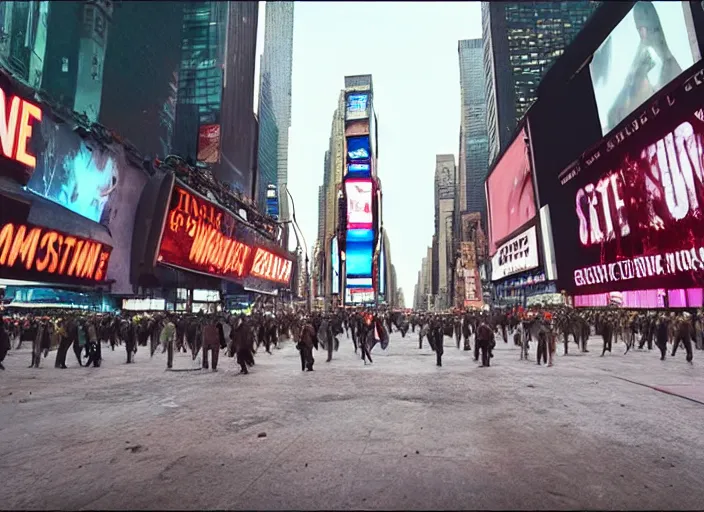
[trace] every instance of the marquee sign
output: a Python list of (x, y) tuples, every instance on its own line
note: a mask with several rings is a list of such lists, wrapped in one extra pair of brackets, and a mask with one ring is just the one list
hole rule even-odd
[(492, 259), (492, 281), (497, 281), (509, 276), (515, 274), (539, 267), (537, 237), (537, 229), (534, 225), (526, 231), (508, 241), (499, 247)]
[(176, 184), (172, 194), (157, 258), (159, 263), (237, 282), (251, 277), (285, 285), (290, 283), (294, 263), (285, 256), (276, 254), (276, 249), (264, 247), (263, 242), (257, 240), (253, 231), (224, 209), (180, 185)]
[(17, 223), (7, 222), (0, 225), (0, 275), (9, 279), (47, 281), (81, 281), (92, 284), (103, 282), (105, 279), (112, 248), (102, 243), (27, 223)]
[(29, 180), (36, 165), (36, 158), (31, 149), (33, 129), (42, 118), (42, 110), (36, 105), (12, 93), (13, 86), (5, 79), (0, 84), (0, 159), (3, 163), (2, 173), (11, 176), (24, 184)]

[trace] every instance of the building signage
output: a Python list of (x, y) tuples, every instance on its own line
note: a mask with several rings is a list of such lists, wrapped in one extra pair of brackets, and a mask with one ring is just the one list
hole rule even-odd
[(239, 221), (227, 211), (180, 185), (175, 185), (167, 215), (157, 259), (159, 263), (238, 282), (249, 277), (286, 285), (290, 284), (293, 267), (293, 262), (283, 255), (275, 254), (275, 250), (264, 247), (256, 241), (253, 231)]
[(351, 93), (347, 95), (346, 102), (346, 111), (345, 120), (348, 121), (363, 119), (367, 119), (369, 116), (369, 93)]
[[(32, 103), (15, 95), (10, 94), (0, 86), (0, 152), (3, 157), (18, 162), (30, 170), (34, 169), (36, 165), (36, 157), (29, 149), (30, 142), (35, 124), (42, 120), (42, 112), (40, 108)], [(23, 184), (31, 177), (31, 171), (25, 171), (27, 177)]]
[(533, 269), (539, 266), (538, 255), (537, 234), (537, 228), (534, 226), (500, 246), (496, 253), (492, 259), (492, 281), (497, 281), (514, 274)]
[(569, 202), (561, 213), (552, 217), (553, 234), (560, 242), (557, 252), (558, 274), (567, 281), (559, 284), (567, 290), (579, 289), (581, 293), (665, 287), (700, 287), (704, 281), (704, 168), (701, 155), (704, 142), (704, 111), (701, 104), (704, 91), (704, 64), (698, 63), (664, 88), (655, 99), (631, 116), (622, 129), (611, 135), (567, 168), (559, 177), (562, 189)]
[(52, 230), (26, 223), (16, 223), (8, 222), (0, 225), (0, 275), (10, 279), (48, 281), (83, 281), (87, 283), (99, 283), (105, 281), (107, 270), (112, 248), (102, 243)]

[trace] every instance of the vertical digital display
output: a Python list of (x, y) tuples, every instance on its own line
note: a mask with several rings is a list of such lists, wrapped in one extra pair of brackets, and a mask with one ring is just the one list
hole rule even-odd
[(373, 229), (373, 216), (372, 207), (373, 189), (371, 180), (356, 180), (350, 179), (345, 182), (345, 186), (347, 198), (347, 228), (351, 230), (356, 229)]
[(336, 236), (332, 238), (331, 245), (331, 277), (332, 281), (331, 286), (332, 294), (339, 294), (340, 284), (340, 264), (339, 253), (338, 240)]
[(369, 93), (351, 93), (347, 95), (346, 102), (346, 109), (345, 118), (347, 121), (361, 119), (365, 119), (368, 117), (369, 103)]
[(347, 151), (348, 161), (353, 162), (370, 160), (371, 149), (370, 148), (369, 136), (360, 136), (356, 137), (347, 137)]

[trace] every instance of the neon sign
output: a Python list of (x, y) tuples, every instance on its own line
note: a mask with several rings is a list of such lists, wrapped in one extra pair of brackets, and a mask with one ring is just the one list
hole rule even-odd
[(9, 277), (18, 278), (15, 274), (34, 274), (44, 277), (48, 275), (60, 278), (70, 278), (95, 282), (103, 282), (105, 278), (112, 248), (102, 243), (28, 224), (6, 223), (0, 229), (0, 272), (7, 269)]
[(292, 262), (249, 241), (253, 236), (251, 230), (235, 220), (234, 216), (212, 203), (181, 186), (175, 185), (167, 215), (157, 259), (159, 263), (235, 281), (251, 277), (279, 283), (288, 284), (291, 278)]
[(42, 112), (39, 107), (17, 96), (13, 96), (8, 99), (4, 90), (0, 87), (0, 150), (5, 157), (21, 163), (32, 169), (36, 167), (36, 157), (28, 153), (27, 148), (28, 140), (32, 137), (33, 121), (42, 121)]

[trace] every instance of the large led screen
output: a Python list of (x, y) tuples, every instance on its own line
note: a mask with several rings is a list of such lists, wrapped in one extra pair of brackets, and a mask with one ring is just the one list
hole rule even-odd
[(339, 294), (340, 286), (340, 265), (339, 252), (338, 241), (337, 236), (333, 236), (331, 243), (331, 277), (332, 281), (331, 286), (331, 294)]
[(215, 276), (256, 289), (267, 283), (283, 288), (290, 284), (293, 268), (293, 262), (283, 249), (263, 237), (222, 208), (183, 186), (175, 184), (167, 215), (157, 259), (159, 263), (203, 274)]
[(700, 58), (693, 27), (689, 21), (691, 14), (688, 2), (650, 1), (639, 1), (615, 28), (594, 54), (590, 70), (602, 131), (605, 136), (630, 114)]
[(345, 185), (347, 200), (347, 229), (371, 229), (373, 226), (373, 216), (372, 207), (373, 189), (371, 180), (362, 180), (350, 179), (345, 181)]
[(704, 116), (702, 108), (704, 93), (704, 66), (700, 62), (666, 88), (646, 106), (645, 112), (629, 121), (630, 131), (622, 137), (607, 139), (587, 152), (577, 161), (560, 174), (561, 195), (560, 207), (551, 208), (557, 265), (561, 287), (582, 294), (605, 291), (650, 288), (702, 287), (704, 273)]
[(490, 253), (494, 255), (497, 243), (501, 241), (533, 218), (536, 214), (536, 207), (526, 132), (524, 127), (509, 147), (494, 168), (486, 183), (489, 213)]
[(346, 271), (347, 277), (372, 277), (372, 244), (367, 242), (347, 242), (346, 247)]
[(360, 119), (365, 119), (368, 117), (369, 101), (369, 93), (348, 93), (346, 100), (346, 110), (345, 119), (348, 121)]
[(369, 136), (361, 136), (357, 137), (347, 137), (347, 153), (349, 162), (366, 161), (370, 160), (370, 147)]

